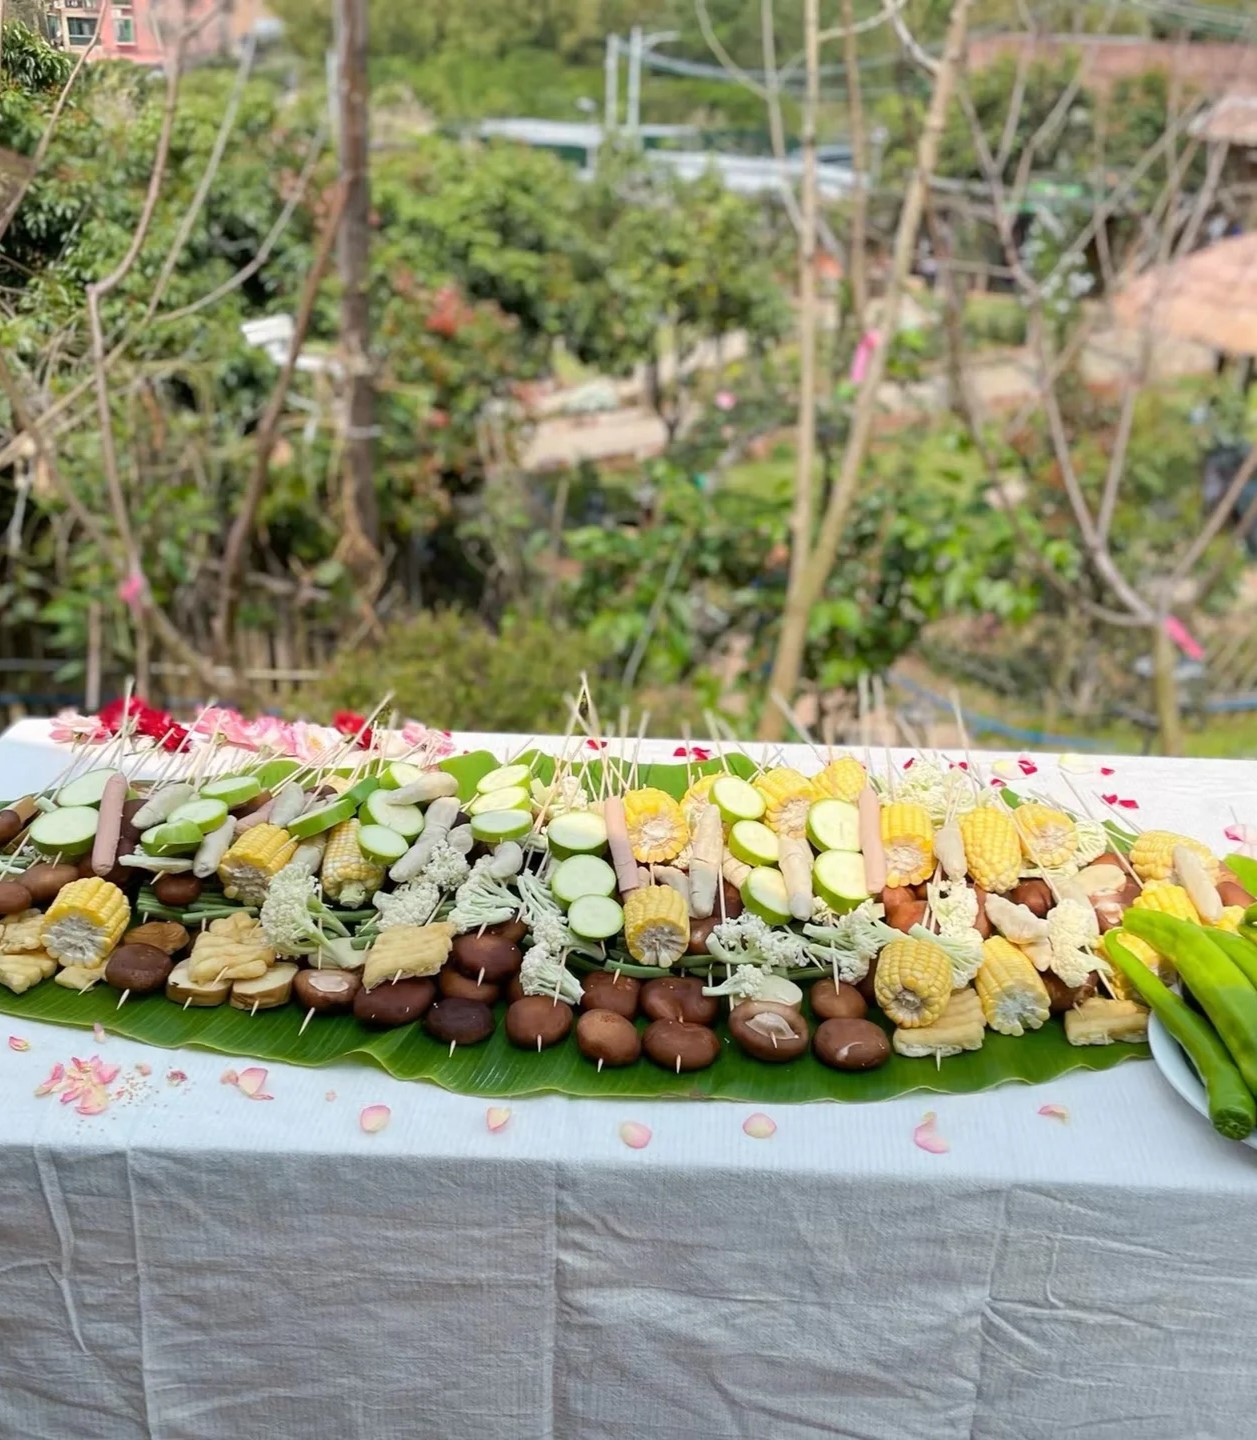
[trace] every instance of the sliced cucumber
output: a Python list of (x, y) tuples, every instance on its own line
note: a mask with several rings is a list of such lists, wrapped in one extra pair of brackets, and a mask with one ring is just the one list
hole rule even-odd
[(383, 825), (371, 823), (360, 826), (357, 837), (360, 850), (368, 858), (391, 864), (402, 858), (409, 848), (409, 842), (403, 835)]
[(105, 768), (89, 772), (63, 786), (56, 796), (58, 807), (69, 808), (93, 807), (99, 805), (106, 786), (111, 778), (120, 772), (114, 769)]
[(493, 845), (508, 840), (518, 840), (528, 835), (532, 827), (531, 817), (527, 812), (515, 809), (492, 811), (471, 816), (471, 827), (473, 838), (482, 843)]
[(261, 788), (273, 791), (292, 775), (301, 768), (300, 763), (295, 759), (279, 757), (265, 762), (254, 772)]
[(567, 914), (568, 928), (579, 938), (594, 941), (608, 941), (622, 931), (624, 920), (623, 908), (612, 898), (594, 895), (583, 895), (572, 902)]
[(347, 788), (342, 793), (353, 798), (360, 805), (381, 788), (381, 782), (379, 776), (372, 774), (363, 777)]
[(770, 924), (785, 924), (790, 920), (791, 914), (788, 891), (783, 877), (778, 870), (762, 866), (752, 870), (742, 885), (741, 894), (745, 907)]
[(352, 795), (344, 794), (318, 806), (293, 820), (285, 827), (291, 837), (302, 840), (321, 834), (355, 815), (358, 805)]
[(710, 800), (717, 805), (725, 822), (732, 823), (742, 820), (759, 820), (765, 812), (766, 804), (764, 796), (748, 782), (735, 776), (723, 776), (713, 784), (710, 793)]
[(592, 855), (579, 855), (560, 862), (551, 875), (550, 886), (555, 899), (565, 906), (584, 896), (606, 897), (613, 894), (617, 884), (615, 870), (605, 861)]
[(263, 788), (260, 780), (256, 774), (250, 775), (230, 775), (217, 778), (202, 785), (199, 793), (201, 798), (219, 800), (230, 810), (255, 798)]
[(179, 806), (167, 817), (169, 822), (187, 820), (195, 824), (203, 835), (218, 828), (227, 817), (228, 807), (221, 799), (196, 799)]
[(831, 798), (817, 801), (810, 806), (807, 818), (807, 837), (816, 849), (823, 852), (832, 851), (859, 852), (861, 848), (859, 834), (859, 813), (856, 804)]
[(546, 832), (549, 851), (560, 860), (579, 854), (602, 854), (607, 846), (607, 830), (601, 816), (589, 811), (571, 811), (557, 816), (549, 822)]
[(834, 910), (840, 913), (849, 911), (870, 898), (865, 878), (864, 858), (861, 854), (849, 851), (831, 850), (819, 856), (813, 865), (813, 889)]
[(779, 857), (779, 841), (777, 835), (765, 825), (758, 821), (744, 820), (733, 824), (728, 837), (728, 847), (732, 855), (741, 862), (754, 866), (775, 866)]
[(522, 787), (514, 786), (478, 795), (467, 807), (467, 813), (473, 815), (506, 810), (531, 810), (531, 798), (529, 792)]
[(171, 819), (144, 831), (140, 838), (143, 849), (153, 855), (167, 855), (193, 851), (198, 849), (204, 837), (199, 825), (188, 819)]
[(386, 765), (379, 774), (379, 786), (385, 790), (395, 790), (413, 783), (420, 778), (423, 773), (422, 768), (406, 762), (394, 761)]
[[(477, 782), (476, 791), (482, 795), (510, 788), (528, 787), (531, 777), (531, 767), (523, 764), (515, 764), (499, 767), (490, 771)], [(518, 808), (513, 805), (505, 808)]]
[(369, 823), (388, 828), (412, 841), (422, 833), (425, 821), (422, 810), (416, 805), (392, 804), (389, 797), (396, 792), (378, 788), (367, 797), (362, 807), (362, 815)]
[(58, 807), (38, 816), (31, 823), (28, 834), (31, 843), (45, 855), (59, 855), (68, 859), (83, 855), (92, 847), (99, 821), (99, 813), (89, 806)]

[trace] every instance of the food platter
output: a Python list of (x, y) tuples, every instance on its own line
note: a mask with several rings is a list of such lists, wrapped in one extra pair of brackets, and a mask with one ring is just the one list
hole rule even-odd
[[(1152, 1058), (1164, 1078), (1173, 1090), (1207, 1122), (1209, 1113), (1204, 1086), (1182, 1047), (1174, 1040), (1156, 1015), (1152, 1015), (1149, 1022), (1148, 1043)], [(1257, 1134), (1252, 1134), (1240, 1143), (1257, 1150)]]

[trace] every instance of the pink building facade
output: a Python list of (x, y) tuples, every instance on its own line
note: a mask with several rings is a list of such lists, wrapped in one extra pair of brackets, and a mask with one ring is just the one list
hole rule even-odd
[(211, 9), (219, 10), (189, 46), (189, 54), (207, 55), (231, 51), (254, 26), (262, 13), (258, 0), (229, 0), (218, 4), (212, 0), (114, 0), (106, 6), (105, 0), (54, 0), (47, 6), (49, 37), (71, 54), (87, 49), (100, 26), (100, 38), (91, 52), (91, 59), (126, 59), (141, 64), (157, 66), (187, 17), (193, 23)]

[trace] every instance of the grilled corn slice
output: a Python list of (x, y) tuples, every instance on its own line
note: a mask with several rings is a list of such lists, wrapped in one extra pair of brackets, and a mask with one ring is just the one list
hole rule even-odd
[(277, 957), (267, 939), (260, 923), (242, 912), (213, 921), (196, 939), (188, 964), (188, 979), (198, 986), (211, 985), (217, 982), (260, 978)]
[(669, 967), (684, 954), (689, 942), (689, 915), (686, 901), (677, 890), (665, 885), (645, 885), (631, 891), (624, 901), (624, 930), (626, 945), (631, 955), (643, 965)]
[(358, 841), (360, 822), (356, 817), (339, 823), (331, 830), (322, 860), (321, 877), (325, 897), (351, 908), (357, 908), (365, 904), (384, 882), (385, 866), (364, 856)]
[(1211, 880), (1216, 881), (1219, 861), (1208, 848), (1198, 840), (1165, 831), (1149, 830), (1137, 837), (1129, 853), (1129, 861), (1136, 874), (1143, 881), (1169, 879), (1174, 871), (1173, 852), (1176, 846), (1184, 846), (1199, 856)]
[(1074, 821), (1064, 811), (1036, 802), (1021, 804), (1013, 813), (1014, 824), (1027, 860), (1036, 867), (1055, 868), (1066, 864), (1075, 856), (1078, 841)]
[(99, 878), (77, 880), (63, 886), (44, 917), (41, 942), (48, 954), (65, 965), (93, 965), (105, 959), (117, 944), (130, 922), (130, 906), (124, 894), (116, 885)]
[(285, 829), (263, 822), (248, 829), (235, 840), (220, 861), (218, 875), (228, 898), (238, 899), (247, 904), (260, 904), (265, 897), (271, 878), (289, 862), (297, 848), (297, 841), (291, 838)]
[(1142, 891), (1132, 903), (1131, 908), (1155, 911), (1196, 924), (1200, 924), (1200, 916), (1185, 889), (1166, 880), (1154, 880), (1146, 883)]
[(434, 976), (450, 956), (455, 927), (447, 921), (422, 925), (398, 925), (383, 931), (368, 952), (363, 969), (363, 985), (367, 990), (385, 981), (397, 978)]
[(889, 942), (879, 954), (874, 984), (877, 1002), (890, 1019), (902, 1028), (915, 1028), (930, 1025), (941, 1017), (952, 994), (952, 965), (948, 956), (938, 945), (926, 940), (908, 938)]
[(665, 862), (675, 858), (689, 841), (689, 829), (680, 804), (665, 792), (652, 787), (627, 792), (623, 798), (625, 819), (634, 858), (642, 864)]
[(10, 954), (0, 954), (0, 984), (20, 995), (43, 980), (53, 975), (57, 968), (57, 962), (43, 950)]
[(796, 770), (788, 767), (779, 767), (764, 772), (752, 782), (764, 798), (766, 806), (764, 822), (779, 835), (788, 835), (796, 838), (805, 836), (808, 810), (817, 796), (813, 783)]
[(829, 762), (811, 781), (816, 796), (835, 798), (855, 803), (867, 783), (867, 773), (862, 763), (853, 757), (845, 756)]
[(910, 1058), (933, 1057), (943, 1058), (982, 1048), (985, 1031), (985, 1021), (978, 995), (970, 986), (953, 991), (942, 1015), (932, 1024), (910, 1029), (897, 1029), (891, 1037), (895, 1052)]
[(44, 914), (35, 908), (30, 908), (9, 916), (0, 927), (0, 955), (14, 955), (36, 952), (43, 950), (41, 938), (45, 919)]
[(910, 802), (897, 802), (881, 807), (880, 824), (887, 865), (887, 885), (895, 887), (921, 884), (932, 875), (934, 868), (933, 824), (924, 805)]
[(961, 815), (959, 822), (969, 873), (979, 887), (991, 893), (1002, 894), (1019, 883), (1021, 865), (1021, 848), (1014, 821), (1006, 808), (998, 810), (983, 806)]
[(711, 803), (710, 796), (711, 788), (720, 777), (720, 771), (700, 778), (688, 787), (680, 803), (683, 816), (691, 833), (695, 830), (703, 813)]
[(983, 945), (983, 961), (975, 980), (976, 989), (988, 1026), (1002, 1034), (1020, 1036), (1028, 1029), (1038, 1029), (1047, 1019), (1050, 1012), (1049, 996), (1043, 981), (1028, 957), (1008, 940), (998, 936), (987, 939)]
[(1146, 1039), (1147, 1031), (1148, 1009), (1129, 1000), (1092, 997), (1079, 1006), (1066, 1012), (1064, 1018), (1064, 1026), (1068, 1042), (1074, 1045), (1089, 1045), (1108, 1044), (1115, 1041), (1136, 1042)]

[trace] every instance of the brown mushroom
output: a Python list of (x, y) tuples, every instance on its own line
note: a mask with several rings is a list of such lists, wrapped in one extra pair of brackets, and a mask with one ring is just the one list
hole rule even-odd
[(29, 889), (19, 881), (7, 880), (0, 882), (0, 917), (19, 913), (31, 907), (33, 903), (33, 897)]
[(864, 1018), (867, 1013), (867, 1003), (858, 988), (844, 981), (839, 981), (836, 987), (832, 978), (825, 978), (815, 983), (811, 989), (810, 996), (813, 1013), (821, 1020), (834, 1019)]
[(462, 1045), (479, 1044), (491, 1035), (495, 1027), (493, 1012), (487, 1004), (450, 997), (438, 1000), (428, 1011), (424, 1018), (424, 1030), (437, 1041)]
[(500, 998), (501, 986), (486, 982), (478, 983), (451, 965), (445, 965), (437, 975), (437, 982), (440, 993), (445, 997), (466, 999), (492, 1005)]
[(686, 1023), (678, 1019), (657, 1019), (647, 1027), (643, 1036), (643, 1046), (648, 1057), (662, 1068), (678, 1073), (708, 1068), (720, 1056), (720, 1042), (715, 1032), (706, 1026)]
[(891, 1056), (891, 1046), (886, 1034), (874, 1023), (865, 1019), (831, 1019), (825, 1021), (817, 1030), (813, 1039), (813, 1051), (819, 1061), (831, 1068), (850, 1071), (871, 1069), (881, 1065)]
[(116, 989), (140, 995), (163, 989), (173, 967), (173, 961), (166, 952), (152, 945), (141, 943), (119, 945), (109, 956), (104, 973), (105, 982)]
[(1054, 904), (1054, 900), (1051, 890), (1046, 881), (1038, 878), (1024, 879), (1009, 891), (1007, 897), (1012, 903), (1023, 905), (1039, 918), (1045, 917)]
[(730, 1034), (739, 1047), (752, 1057), (770, 1063), (785, 1063), (807, 1052), (810, 1035), (807, 1023), (796, 1009), (770, 1001), (748, 1000), (738, 1005), (731, 1011), (728, 1022)]
[(585, 1058), (609, 1067), (620, 1067), (634, 1063), (641, 1054), (641, 1039), (633, 1022), (615, 1011), (603, 1009), (591, 1009), (582, 1014), (576, 1024), (576, 1044)]
[(149, 921), (129, 929), (123, 936), (123, 943), (141, 943), (154, 946), (172, 956), (187, 947), (191, 938), (187, 929), (180, 922), (166, 921)]
[(204, 883), (197, 876), (186, 874), (164, 874), (157, 877), (152, 884), (153, 895), (161, 904), (176, 908), (182, 908), (191, 904), (200, 897)]
[(566, 1037), (573, 1025), (573, 1012), (570, 1006), (549, 996), (526, 996), (509, 1007), (506, 1014), (505, 1025), (508, 1040), (519, 1048), (539, 1050), (558, 1043)]
[(1090, 972), (1083, 984), (1076, 987), (1067, 986), (1052, 970), (1041, 972), (1041, 978), (1048, 993), (1051, 1013), (1062, 1014), (1096, 993), (1098, 982), (1098, 974), (1094, 971)]
[(614, 972), (594, 971), (582, 979), (583, 997), (581, 1003), (583, 1010), (610, 1010), (631, 1021), (636, 1016), (640, 1002), (641, 982), (635, 978)]
[(472, 933), (456, 936), (452, 943), (451, 956), (453, 963), (465, 976), (478, 982), (501, 985), (518, 973), (522, 965), (523, 954), (518, 944), (505, 936), (488, 934), (487, 930), (483, 936)]
[(354, 996), (352, 1006), (354, 1017), (364, 1024), (380, 1028), (391, 1028), (411, 1022), (422, 1016), (432, 1004), (436, 993), (436, 985), (428, 978), (407, 977), (399, 980), (382, 983), (369, 990), (361, 987)]
[(312, 968), (299, 971), (294, 978), (293, 987), (296, 999), (305, 1009), (323, 1013), (336, 1013), (350, 1010), (361, 987), (361, 977), (357, 972), (334, 968)]
[(719, 1012), (717, 997), (703, 995), (703, 981), (693, 978), (668, 976), (647, 981), (641, 990), (641, 1007), (644, 1014), (653, 1021), (668, 1020), (681, 1021), (691, 1025), (706, 1026), (714, 1022)]

